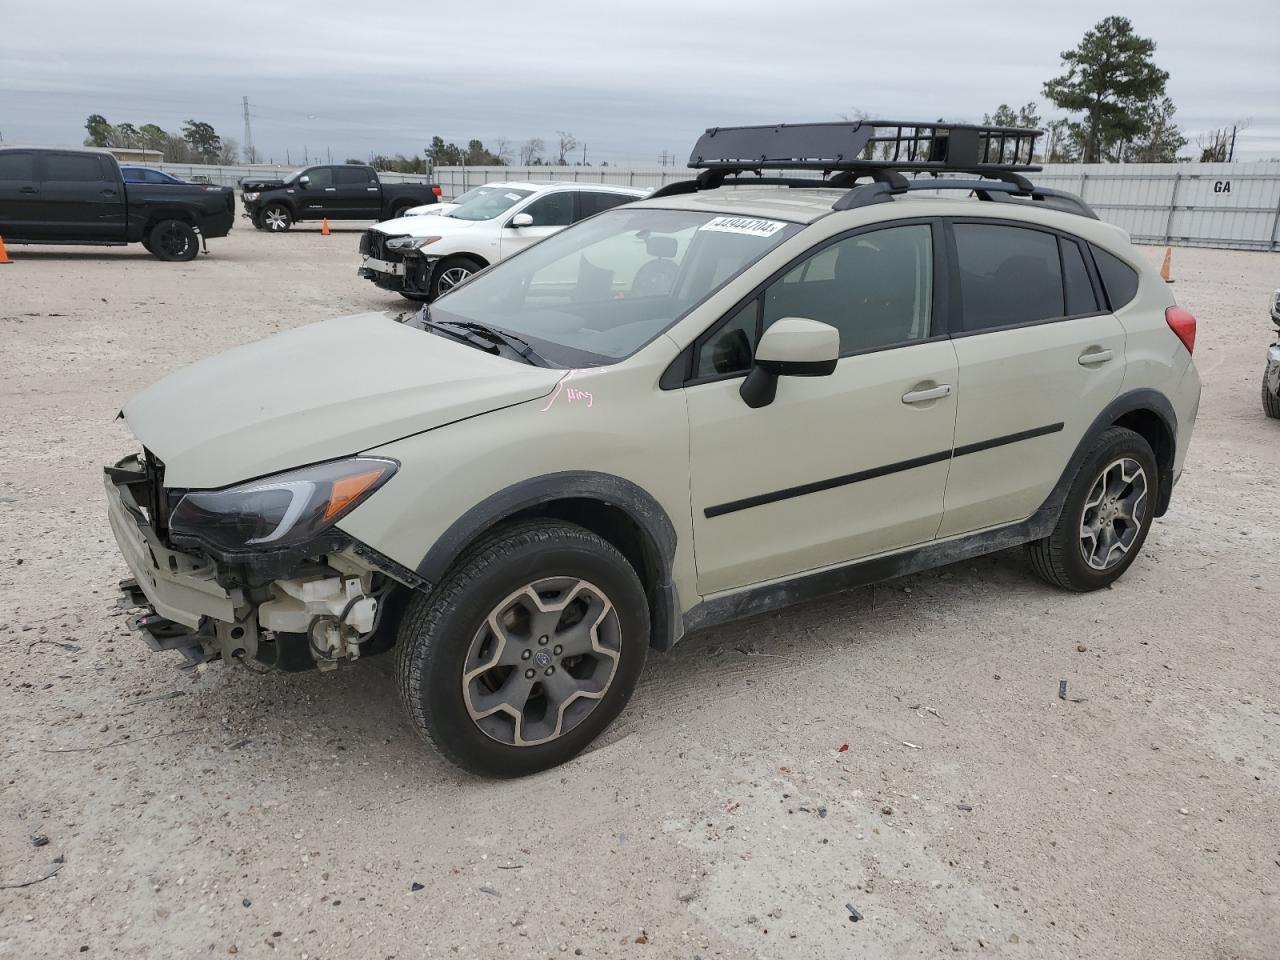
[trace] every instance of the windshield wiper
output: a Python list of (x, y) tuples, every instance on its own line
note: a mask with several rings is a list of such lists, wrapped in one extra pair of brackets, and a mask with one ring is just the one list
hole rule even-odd
[(455, 320), (437, 321), (428, 318), (426, 322), (435, 327), (454, 327), (462, 329), (487, 342), (496, 346), (505, 346), (531, 365), (550, 367), (550, 363), (533, 349), (527, 341), (513, 334), (472, 321), (459, 321)]

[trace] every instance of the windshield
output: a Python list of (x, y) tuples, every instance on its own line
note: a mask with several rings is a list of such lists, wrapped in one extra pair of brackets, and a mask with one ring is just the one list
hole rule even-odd
[(480, 221), (493, 219), (501, 215), (516, 203), (531, 195), (533, 191), (513, 188), (501, 188), (487, 191), (463, 202), (459, 197), (460, 206), (448, 212), (445, 216), (463, 220)]
[(299, 169), (292, 172), (283, 177), (282, 183), (291, 184), (301, 175), (305, 172), (303, 169)]
[(554, 235), (486, 271), (431, 305), (432, 320), (474, 322), (513, 333), (529, 341), (549, 362), (578, 367), (608, 364), (625, 358), (658, 335), (734, 276), (801, 228), (781, 221), (672, 210), (619, 208), (601, 214)]
[(454, 198), (451, 202), (458, 205), (466, 204), (469, 201), (496, 191), (500, 188), (490, 184), (486, 184), (473, 188)]

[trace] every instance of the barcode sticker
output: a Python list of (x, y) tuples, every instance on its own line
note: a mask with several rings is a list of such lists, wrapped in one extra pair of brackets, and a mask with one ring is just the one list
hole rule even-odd
[(698, 227), (699, 231), (720, 232), (740, 234), (762, 237), (769, 237), (785, 227), (785, 222), (753, 218), (737, 217), (717, 217)]

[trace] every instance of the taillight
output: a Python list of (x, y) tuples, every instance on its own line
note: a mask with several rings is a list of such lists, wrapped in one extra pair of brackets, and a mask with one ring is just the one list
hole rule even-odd
[(1197, 320), (1188, 310), (1178, 306), (1171, 306), (1166, 309), (1165, 314), (1167, 324), (1187, 349), (1189, 354), (1194, 352)]
[(438, 198), (442, 197), (442, 188), (438, 185), (433, 185), (431, 189), (433, 194)]

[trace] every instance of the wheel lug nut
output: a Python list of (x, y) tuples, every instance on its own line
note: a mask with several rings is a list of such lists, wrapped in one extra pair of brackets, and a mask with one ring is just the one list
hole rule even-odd
[(525, 671), (525, 675), (526, 679), (533, 679), (537, 672), (531, 668)]
[(527, 660), (533, 655), (529, 649), (524, 649), (521, 653), (521, 658)]
[(552, 667), (548, 667), (545, 671), (545, 676), (550, 676), (554, 674), (556, 668)]
[(558, 656), (562, 654), (564, 648), (560, 645), (556, 645), (553, 649), (553, 653)]
[(539, 645), (545, 646), (549, 641), (549, 637), (544, 635), (544, 636), (539, 637), (538, 641), (537, 641)]

